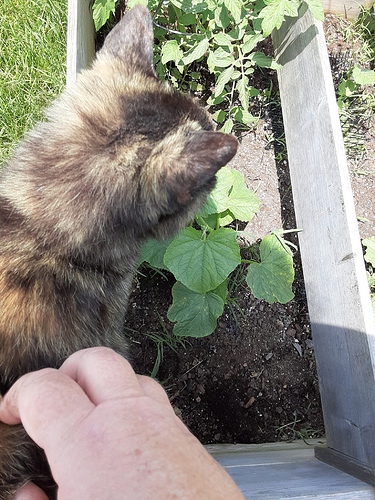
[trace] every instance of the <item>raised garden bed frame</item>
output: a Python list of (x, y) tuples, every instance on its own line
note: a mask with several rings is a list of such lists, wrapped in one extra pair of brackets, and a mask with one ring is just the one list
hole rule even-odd
[[(299, 239), (319, 380), (326, 434), (326, 445), (316, 445), (314, 458), (312, 449), (300, 443), (259, 445), (217, 445), (207, 447), (217, 460), (225, 466), (248, 499), (312, 498), (375, 499), (375, 432), (375, 326), (367, 282), (352, 193), (325, 40), (322, 26), (302, 5), (298, 19), (289, 19), (272, 35), (278, 61), (283, 65), (278, 75), (297, 227), (302, 228)], [(94, 53), (94, 33), (90, 0), (68, 0), (67, 85), (73, 83), (78, 72), (89, 65)], [(359, 2), (326, 0), (325, 9), (352, 18), (357, 15)]]

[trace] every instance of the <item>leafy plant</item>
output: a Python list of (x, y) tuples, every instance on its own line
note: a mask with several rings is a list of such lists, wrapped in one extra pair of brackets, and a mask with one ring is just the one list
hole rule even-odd
[(107, 22), (110, 17), (110, 15), (114, 13), (116, 4), (116, 0), (95, 0), (93, 7), (93, 15), (95, 27), (96, 31), (97, 31)]
[[(224, 305), (234, 303), (228, 292), (228, 277), (236, 268), (245, 266), (246, 282), (255, 297), (268, 301), (286, 303), (294, 297), (291, 288), (294, 276), (292, 252), (279, 233), (268, 234), (247, 253), (258, 258), (242, 258), (238, 240), (237, 221), (249, 222), (259, 208), (259, 201), (254, 193), (247, 188), (241, 173), (225, 167), (217, 173), (217, 185), (191, 225), (169, 241), (147, 241), (142, 250), (141, 260), (156, 268), (169, 270), (177, 280), (172, 290), (173, 301), (168, 313), (168, 319), (174, 323), (174, 333), (178, 336), (202, 337), (210, 334), (215, 329), (218, 317), (223, 313)], [(285, 16), (297, 16), (301, 0), (171, 0), (164, 4), (155, 0), (128, 0), (128, 8), (142, 2), (153, 13), (155, 44), (154, 63), (160, 77), (168, 79), (181, 90), (202, 91), (210, 87), (207, 103), (213, 110), (213, 117), (224, 132), (231, 132), (235, 126), (248, 127), (257, 119), (250, 113), (250, 99), (259, 93), (249, 82), (256, 66), (275, 69), (279, 67), (272, 58), (256, 50), (258, 44), (266, 38), (274, 28), (280, 28)], [(115, 7), (113, 0), (108, 4), (103, 0), (96, 0), (94, 7), (96, 25), (99, 26)], [(308, 0), (307, 3), (315, 16), (323, 20), (323, 10), (319, 0)]]
[[(297, 16), (302, 0), (170, 0), (164, 4), (162, 0), (158, 3), (154, 0), (128, 0), (129, 9), (137, 3), (145, 4), (153, 14), (155, 27), (154, 34), (157, 41), (155, 45), (154, 60), (157, 72), (162, 77), (167, 78), (182, 90), (201, 91), (213, 85), (206, 102), (213, 110), (213, 118), (221, 127), (223, 132), (231, 132), (235, 125), (242, 127), (249, 127), (257, 120), (250, 112), (249, 100), (260, 92), (250, 84), (250, 77), (256, 67), (277, 69), (278, 65), (272, 58), (257, 50), (257, 45), (269, 35), (273, 29), (281, 26), (285, 16)], [(94, 16), (100, 25), (114, 7), (114, 0), (96, 0), (94, 7)], [(319, 19), (323, 20), (324, 15), (320, 0), (305, 0), (311, 11)]]
[(265, 236), (260, 243), (258, 251), (251, 254), (259, 254), (259, 260), (252, 260), (241, 258), (240, 248), (237, 240), (238, 232), (233, 226), (236, 220), (247, 222), (251, 220), (259, 208), (259, 201), (254, 193), (246, 187), (242, 174), (225, 166), (217, 174), (217, 184), (201, 211), (197, 214), (193, 223), (177, 235), (174, 239), (167, 241), (150, 240), (142, 247), (141, 262), (146, 262), (154, 267), (170, 271), (177, 280), (172, 290), (173, 302), (168, 312), (168, 320), (175, 322), (174, 333), (179, 336), (203, 337), (210, 334), (215, 328), (218, 317), (223, 313), (224, 305), (231, 299), (228, 295), (228, 277), (241, 264), (247, 264), (246, 281), (254, 296), (270, 303), (278, 302), (285, 303), (294, 298), (291, 289), (294, 276), (292, 252), (280, 235), (274, 233)]
[(362, 240), (362, 243), (366, 249), (364, 256), (365, 260), (368, 264), (367, 274), (370, 290), (374, 315), (375, 313), (375, 236), (373, 236)]
[(344, 142), (348, 156), (355, 157), (362, 157), (366, 154), (364, 136), (366, 132), (371, 126), (373, 114), (375, 110), (375, 72), (372, 68), (375, 55), (375, 28), (373, 22), (373, 13), (364, 10), (355, 22), (341, 20), (341, 34), (346, 42), (353, 45), (353, 50), (347, 50), (342, 53), (336, 59), (338, 73), (336, 81), (336, 92), (342, 130), (344, 138)]
[(354, 66), (350, 77), (343, 78), (338, 88), (338, 104), (340, 109), (343, 109), (347, 103), (347, 99), (360, 96), (365, 100), (366, 98), (361, 87), (366, 85), (371, 86), (375, 86), (375, 71), (368, 69), (362, 69), (358, 66)]

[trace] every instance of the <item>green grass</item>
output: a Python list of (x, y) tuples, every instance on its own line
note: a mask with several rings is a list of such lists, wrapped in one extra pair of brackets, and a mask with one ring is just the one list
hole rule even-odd
[(365, 153), (365, 142), (364, 135), (371, 126), (375, 111), (375, 88), (374, 84), (364, 85), (360, 84), (356, 81), (353, 71), (355, 66), (363, 70), (373, 70), (375, 58), (375, 15), (373, 9), (369, 11), (363, 10), (357, 21), (351, 22), (343, 20), (341, 25), (343, 38), (352, 46), (352, 50), (348, 57), (346, 70), (343, 74), (341, 83), (338, 90), (341, 123), (348, 157), (355, 158), (362, 158)]
[(349, 30), (347, 37), (348, 39), (358, 43), (360, 47), (358, 58), (360, 63), (366, 66), (373, 64), (375, 57), (375, 17), (374, 8), (367, 10), (363, 10), (358, 19), (353, 24), (353, 30)]
[(52, 99), (63, 90), (65, 82), (67, 2), (60, 0), (0, 0), (0, 164), (7, 158), (26, 130), (30, 129), (35, 122), (43, 116), (43, 110)]

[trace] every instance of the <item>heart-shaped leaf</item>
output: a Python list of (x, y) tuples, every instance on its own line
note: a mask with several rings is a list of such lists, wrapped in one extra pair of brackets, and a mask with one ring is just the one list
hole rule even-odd
[[(170, 321), (177, 322), (174, 328), (174, 334), (179, 336), (202, 337), (206, 336), (212, 333), (216, 327), (218, 317), (223, 313), (224, 303), (222, 296), (222, 291), (213, 290), (204, 294), (194, 292), (186, 287), (181, 283), (177, 281), (172, 289), (173, 303), (168, 312), (168, 318)], [(226, 289), (226, 281), (224, 284)]]
[(202, 234), (202, 232), (190, 227), (188, 227), (179, 234), (172, 242), (167, 249), (164, 258), (164, 262), (168, 269), (174, 274), (175, 278), (191, 290), (203, 294), (218, 287), (237, 266), (241, 260), (239, 247), (236, 240), (236, 234), (232, 229), (222, 228), (214, 231), (207, 235)]
[(271, 304), (275, 302), (286, 303), (293, 299), (292, 285), (294, 277), (294, 273), (292, 256), (285, 243), (283, 244), (280, 237), (273, 234), (264, 237), (260, 245), (260, 253), (261, 263), (253, 263), (249, 265), (246, 279), (247, 283), (255, 297), (266, 301)]
[(228, 209), (233, 216), (232, 220), (237, 219), (243, 221), (250, 221), (258, 210), (260, 205), (259, 200), (252, 190), (247, 188), (241, 173), (236, 170), (227, 167), (223, 167), (216, 173), (216, 185), (214, 189), (210, 194), (205, 204), (200, 213), (204, 217), (210, 214), (226, 212)]

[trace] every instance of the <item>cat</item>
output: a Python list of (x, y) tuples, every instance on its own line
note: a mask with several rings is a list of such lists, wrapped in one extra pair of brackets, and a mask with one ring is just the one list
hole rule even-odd
[[(238, 143), (235, 137), (215, 131), (208, 113), (191, 97), (183, 95), (158, 79), (153, 68), (153, 38), (152, 21), (146, 8), (139, 5), (128, 11), (108, 35), (91, 68), (82, 72), (74, 85), (65, 90), (45, 114), (47, 118), (26, 135), (13, 156), (0, 172), (0, 389), (2, 396), (23, 373), (49, 366), (58, 368), (69, 355), (80, 349), (99, 345), (110, 347), (127, 358), (128, 349), (122, 333), (127, 302), (140, 247), (147, 238), (167, 238), (188, 224), (205, 201), (215, 182), (215, 173), (235, 155)], [(22, 485), (31, 480), (43, 488), (51, 499), (56, 498), (56, 488), (43, 452), (27, 436), (22, 427), (0, 424), (0, 500), (9, 500)]]

